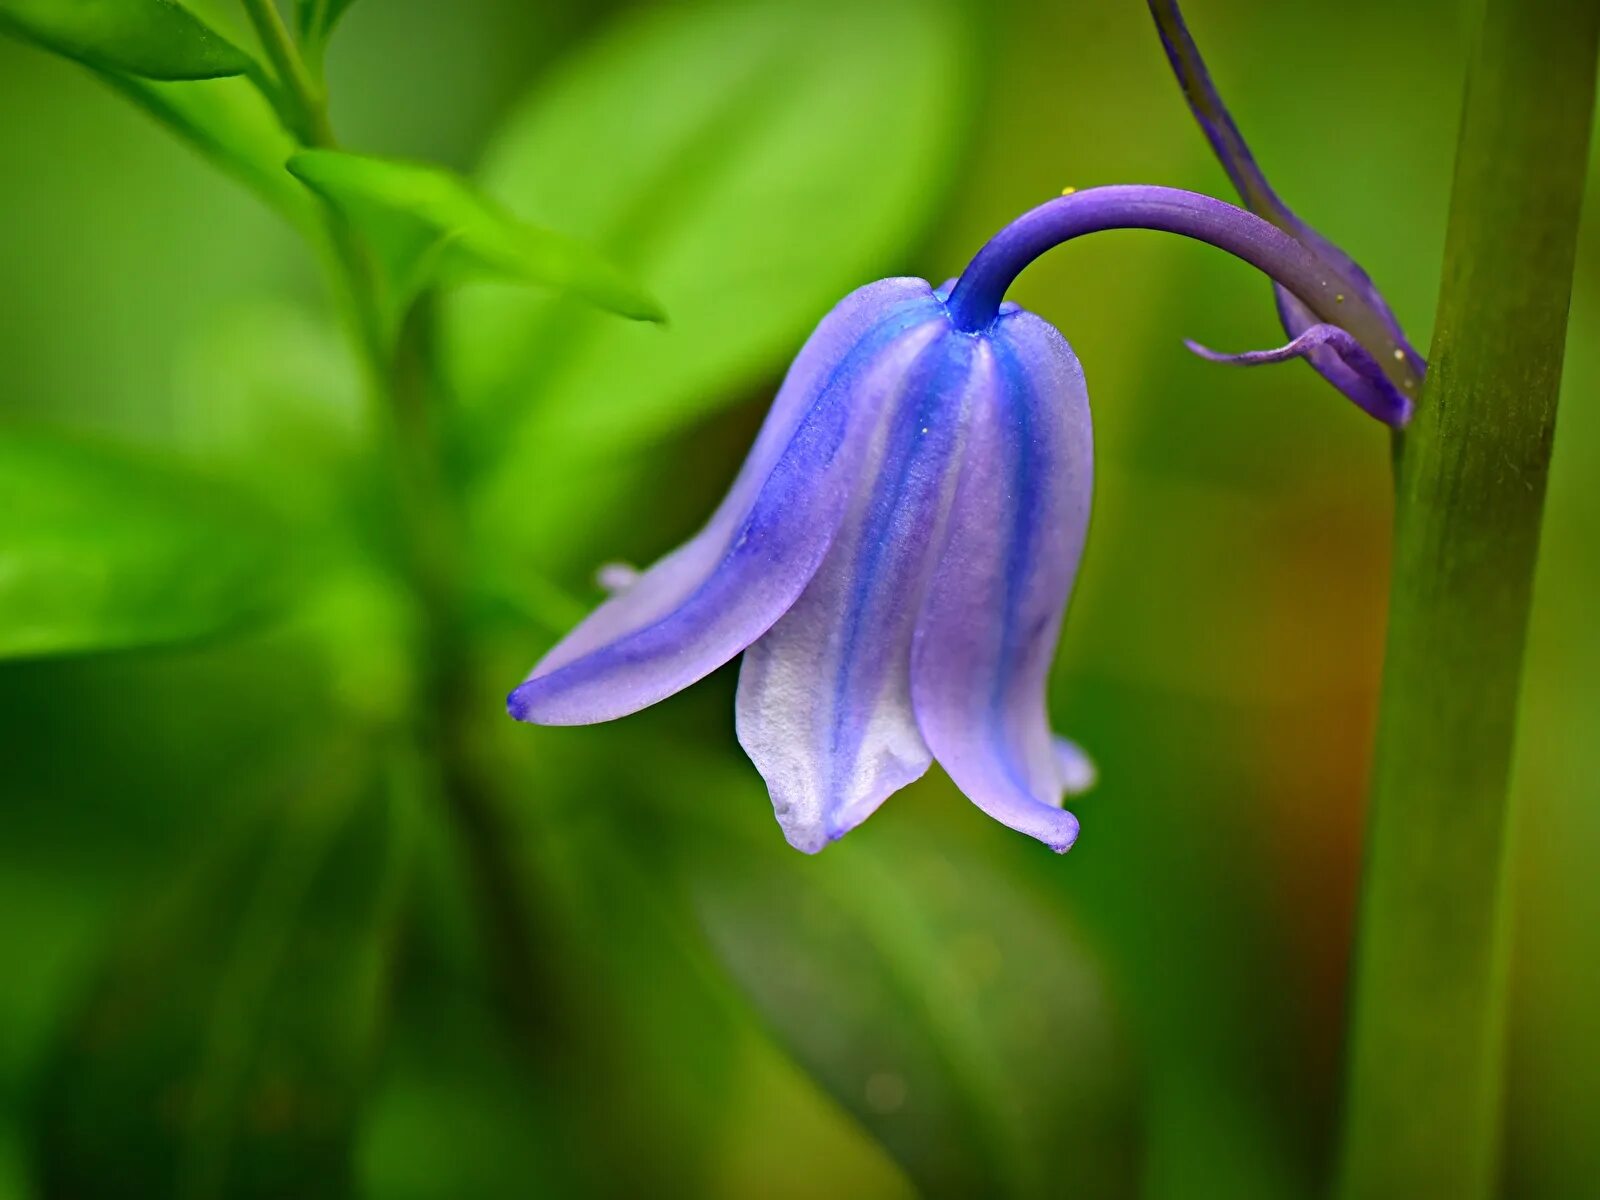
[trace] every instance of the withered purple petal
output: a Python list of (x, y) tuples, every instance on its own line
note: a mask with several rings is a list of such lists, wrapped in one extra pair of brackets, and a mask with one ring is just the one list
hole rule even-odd
[(1277, 363), (1303, 357), (1312, 360), (1322, 374), (1336, 384), (1343, 393), (1374, 417), (1393, 426), (1403, 426), (1410, 418), (1413, 402), (1396, 388), (1358, 341), (1346, 331), (1334, 325), (1320, 323), (1311, 325), (1287, 344), (1279, 348), (1230, 354), (1214, 351), (1192, 340), (1184, 342), (1192, 352), (1210, 361), (1229, 365), (1252, 366)]
[[(1343, 250), (1297, 216), (1270, 186), (1222, 99), (1183, 18), (1177, 0), (1147, 0), (1167, 56), (1193, 114), (1246, 208), (1288, 232), (1316, 255), (1351, 306), (1365, 309), (1386, 331), (1389, 345), (1369, 348), (1370, 353), (1398, 353), (1412, 382), (1411, 391), (1426, 371), (1426, 363), (1410, 343), (1393, 312), (1365, 270)], [(1275, 288), (1280, 316), (1288, 336), (1296, 340), (1320, 319), (1281, 284)], [(1318, 373), (1366, 409), (1366, 402), (1347, 388), (1364, 389), (1364, 384), (1342, 368), (1341, 355), (1314, 352), (1306, 356)]]

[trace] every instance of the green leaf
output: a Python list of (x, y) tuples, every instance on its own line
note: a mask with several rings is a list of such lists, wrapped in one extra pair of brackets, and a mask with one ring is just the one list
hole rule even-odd
[(0, 0), (0, 26), (55, 52), (91, 66), (155, 80), (200, 80), (247, 73), (253, 64), (249, 55), (203, 23), (175, 0)]
[(109, 71), (100, 72), (102, 79), (194, 147), (199, 153), (242, 182), (297, 227), (307, 231), (314, 227), (314, 206), (301, 187), (285, 174), (282, 166), (296, 145), (259, 91), (249, 80), (231, 79), (178, 83), (141, 79)]
[(670, 330), (612, 327), (558, 300), (485, 287), (450, 298), (448, 349), (459, 395), (473, 408), (482, 452), (494, 461), (477, 497), (498, 552), (514, 548), (536, 562), (576, 536), (575, 506), (612, 502), (586, 481), (593, 468), (726, 407), (777, 375), (814, 325), (845, 293), (875, 277), (915, 266), (905, 255), (925, 230), (945, 191), (969, 112), (969, 38), (953, 6), (909, 0), (864, 5), (843, 0), (644, 7), (632, 13), (527, 99), (494, 141), (481, 174), (484, 188), (522, 216), (591, 237), (657, 285), (672, 322)]
[(530, 1196), (577, 1196), (593, 1185), (593, 1163), (577, 1164), (570, 1141), (561, 1137), (572, 1096), (531, 1072), (517, 1044), (503, 1033), (497, 1013), (471, 1003), (473, 996), (426, 992), (427, 1010), (406, 1014), (395, 1036), (396, 1046), (385, 1065), (384, 1080), (368, 1107), (357, 1154), (361, 1195), (369, 1200), (444, 1200), (465, 1196), (477, 1200), (525, 1200)]
[(357, 1120), (378, 1046), (409, 841), (409, 800), (366, 785), (355, 761), (324, 763), (279, 803), (245, 823), (201, 871), (147, 911), (114, 947), (86, 1003), (70, 1022), (40, 1084), (37, 1158), (44, 1194), (83, 1197), (166, 1196), (193, 1199), (347, 1196)]
[(285, 561), (276, 525), (229, 490), (201, 477), (127, 451), (95, 446), (41, 431), (0, 428), (0, 658), (105, 650), (189, 639), (220, 631), (262, 611), (281, 590)]
[[(648, 907), (659, 925), (690, 924), (799, 1065), (893, 1155), (926, 1196), (1117, 1196), (1133, 1194), (1139, 1146), (1136, 1080), (1125, 1034), (1099, 961), (1056, 895), (1037, 884), (1034, 869), (1043, 857), (1053, 869), (1065, 861), (980, 817), (946, 782), (916, 784), (864, 827), (816, 856), (801, 855), (784, 843), (760, 779), (741, 756), (700, 752), (653, 713), (644, 731), (560, 730), (561, 741), (590, 743), (582, 801), (603, 794), (605, 806), (579, 802), (565, 824), (594, 824), (594, 841), (620, 855), (631, 846), (663, 897)], [(541, 765), (584, 750), (541, 738)], [(597, 858), (584, 860), (597, 892), (616, 886)], [(690, 705), (727, 702), (725, 697), (685, 698)], [(610, 935), (596, 941), (614, 952), (618, 942)]]
[[(771, 829), (750, 843), (702, 841), (690, 880), (709, 937), (725, 964), (803, 1067), (882, 1143), (929, 1196), (1131, 1195), (1138, 1150), (1134, 1084), (1129, 1056), (1098, 964), (1070, 919), (1003, 854), (995, 857), (908, 821), (858, 834), (814, 860), (795, 855)], [(766, 819), (758, 786), (745, 788), (749, 812)], [(913, 804), (927, 793), (921, 789), (896, 800)]]
[[(348, 344), (321, 313), (280, 298), (259, 297), (212, 312), (184, 341), (171, 395), (179, 449), (212, 468), (253, 486), (279, 509), (308, 519), (324, 531), (337, 522), (338, 509), (351, 507), (368, 435), (368, 415), (359, 369)], [(299, 191), (298, 185), (280, 171), (280, 175)]]
[(455, 174), (441, 167), (327, 150), (307, 150), (291, 157), (288, 170), (335, 206), (368, 235), (382, 259), (389, 288), (390, 316), (398, 316), (419, 290), (439, 274), (490, 278), (550, 286), (571, 293), (608, 312), (636, 319), (655, 321), (663, 318), (658, 305), (606, 257), (582, 241), (513, 218)]

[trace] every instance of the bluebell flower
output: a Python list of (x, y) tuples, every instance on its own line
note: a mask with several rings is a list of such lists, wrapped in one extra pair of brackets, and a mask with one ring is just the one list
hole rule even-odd
[(993, 817), (1065, 851), (1077, 835), (1077, 821), (1060, 807), (1065, 785), (1084, 776), (1080, 757), (1058, 747), (1045, 718), (1045, 681), (1088, 524), (1092, 460), (1089, 409), (1081, 370), (1065, 339), (1045, 321), (1011, 307), (980, 337), (954, 328), (942, 294), (920, 279), (888, 279), (855, 291), (824, 320), (795, 361), (729, 495), (699, 535), (621, 590), (556, 646), (509, 701), (514, 717), (546, 724), (589, 723), (626, 715), (678, 691), (744, 651), (735, 709), (738, 737), (767, 782), (779, 821), (793, 846), (813, 852), (863, 821), (888, 795), (923, 775), (936, 756), (963, 790)]
[(1327, 381), (1368, 410), (1401, 408), (1408, 416), (1426, 370), (1426, 363), (1406, 337), (1396, 317), (1367, 273), (1344, 251), (1298, 217), (1271, 188), (1217, 90), (1175, 0), (1147, 0), (1170, 63), (1192, 111), (1245, 207), (1294, 237), (1318, 258), (1335, 290), (1336, 304), (1362, 308), (1360, 318), (1372, 323), (1364, 340), (1384, 369), (1375, 377), (1360, 345), (1351, 346), (1349, 318), (1324, 322), (1281, 282), (1274, 289), (1280, 321), (1291, 340), (1284, 348), (1227, 355), (1189, 341), (1190, 349), (1210, 360), (1252, 366), (1303, 356)]
[[(1046, 710), (1047, 679), (1087, 531), (1091, 501), (1092, 431), (1084, 375), (1066, 339), (1049, 323), (1002, 299), (1026, 263), (1056, 244), (1098, 229), (1137, 227), (1180, 233), (1221, 247), (1266, 271), (1323, 321), (1339, 304), (1316, 255), (1281, 229), (1232, 205), (1177, 189), (1121, 186), (1080, 191), (1034, 208), (990, 241), (953, 286), (897, 277), (861, 287), (825, 318), (799, 353), (727, 498), (698, 535), (640, 575), (609, 569), (618, 591), (549, 652), (508, 700), (514, 718), (545, 725), (585, 724), (620, 718), (673, 695), (743, 652), (736, 705), (737, 736), (767, 782), (779, 822), (792, 845), (812, 853), (861, 823), (888, 797), (939, 762), (959, 789), (990, 816), (1065, 852), (1080, 828), (1062, 798), (1090, 784), (1094, 771), (1080, 750), (1052, 734)], [(1353, 332), (1333, 325), (1346, 353), (1377, 381), (1385, 378), (1358, 335), (1383, 330), (1353, 305), (1339, 310), (1364, 322)], [(1356, 402), (1389, 423), (1404, 420), (1403, 402), (1377, 393), (1375, 382)]]

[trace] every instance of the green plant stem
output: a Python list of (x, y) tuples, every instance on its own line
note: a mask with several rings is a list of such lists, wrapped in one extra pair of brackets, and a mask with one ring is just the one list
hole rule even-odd
[[(508, 1014), (525, 1033), (542, 1028), (548, 1012), (537, 966), (538, 951), (547, 940), (534, 924), (532, 906), (511, 853), (503, 814), (470, 765), (470, 743), (462, 728), (473, 690), (463, 676), (470, 649), (462, 632), (460, 528), (455, 499), (446, 480), (433, 415), (434, 379), (431, 300), (424, 295), (393, 336), (384, 320), (371, 253), (354, 228), (331, 207), (325, 206), (328, 235), (340, 286), (351, 308), (351, 325), (373, 401), (374, 416), (386, 439), (403, 565), (422, 614), (423, 710), (412, 733), (418, 782), (442, 801), (468, 860), (485, 937)], [(323, 90), (314, 79), (272, 0), (242, 0), (278, 79), (278, 104), (291, 131), (306, 145), (337, 149)]]
[(241, 0), (276, 76), (287, 106), (290, 128), (305, 144), (324, 147), (333, 146), (334, 140), (328, 119), (326, 102), (321, 88), (313, 79), (283, 20), (274, 0)]
[[(287, 129), (304, 145), (320, 148), (337, 149), (337, 140), (329, 120), (325, 92), (308, 69), (273, 0), (241, 0), (245, 10), (278, 78), (274, 81), (252, 73), (252, 81), (280, 115)], [(391, 352), (383, 318), (371, 255), (349, 223), (329, 206), (323, 205), (329, 244), (338, 266), (370, 392), (379, 397), (387, 390)]]
[(1338, 1194), (1345, 1200), (1426, 1197), (1484, 1200), (1497, 1190), (1510, 897), (1507, 867), (1511, 815), (1508, 794), (1524, 645), (1552, 440), (1593, 105), (1600, 12), (1598, 0), (1486, 0), (1468, 73), (1431, 366), (1415, 422), (1399, 448), (1394, 573), (1354, 976)]

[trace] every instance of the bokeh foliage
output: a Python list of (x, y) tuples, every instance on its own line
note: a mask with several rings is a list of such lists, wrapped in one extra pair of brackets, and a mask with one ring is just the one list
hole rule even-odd
[[(152, 82), (103, 57), (92, 73), (32, 46), (0, 40), (1, 321), (0, 614), (0, 669), (0, 1196), (1056, 1195), (1279, 1196), (1313, 1193), (1327, 1170), (1348, 930), (1381, 637), (1389, 498), (1385, 445), (1304, 369), (1229, 373), (1184, 357), (1180, 336), (1243, 347), (1274, 335), (1259, 279), (1196, 248), (1120, 233), (1071, 247), (1027, 273), (1016, 297), (1063, 327), (1085, 364), (1098, 418), (1096, 525), (1053, 688), (1058, 723), (1095, 753), (1103, 783), (1079, 805), (1084, 838), (1062, 859), (990, 825), (933, 777), (815, 860), (787, 849), (731, 733), (731, 673), (626, 723), (584, 731), (512, 727), (499, 698), (595, 592), (598, 563), (653, 558), (690, 532), (732, 474), (771, 387), (810, 326), (849, 287), (890, 272), (945, 278), (1008, 216), (1067, 185), (1143, 180), (1222, 192), (1140, 7), (1067, 2), (687, 5), (307, 0), (290, 15), (325, 53), (335, 125), (351, 150), (441, 164), (488, 200), (393, 242), (432, 271), (473, 220), (583, 239), (663, 305), (668, 325), (632, 324), (545, 289), (434, 273), (450, 287), (430, 303), (446, 479), (462, 497), (467, 683), (447, 751), (492, 803), (508, 894), (464, 855), (410, 727), (429, 687), (360, 377), (298, 230), (315, 226), (317, 205), (283, 165), (292, 147), (244, 78)], [(1600, 832), (1597, 504), (1594, 327), (1600, 243), (1584, 241), (1518, 771), (1524, 809), (1508, 1185), (1517, 1196), (1577, 1197), (1600, 1171), (1591, 1129), (1600, 1115), (1600, 889), (1589, 866)], [(1192, 0), (1190, 16), (1243, 126), (1290, 203), (1369, 266), (1421, 342), (1435, 292), (1463, 57), (1456, 4), (1348, 4), (1336, 24), (1291, 6)], [(207, 58), (253, 41), (229, 3), (191, 5), (218, 33)], [(0, 7), (18, 26), (43, 0)], [(25, 611), (55, 624), (21, 639)]]

